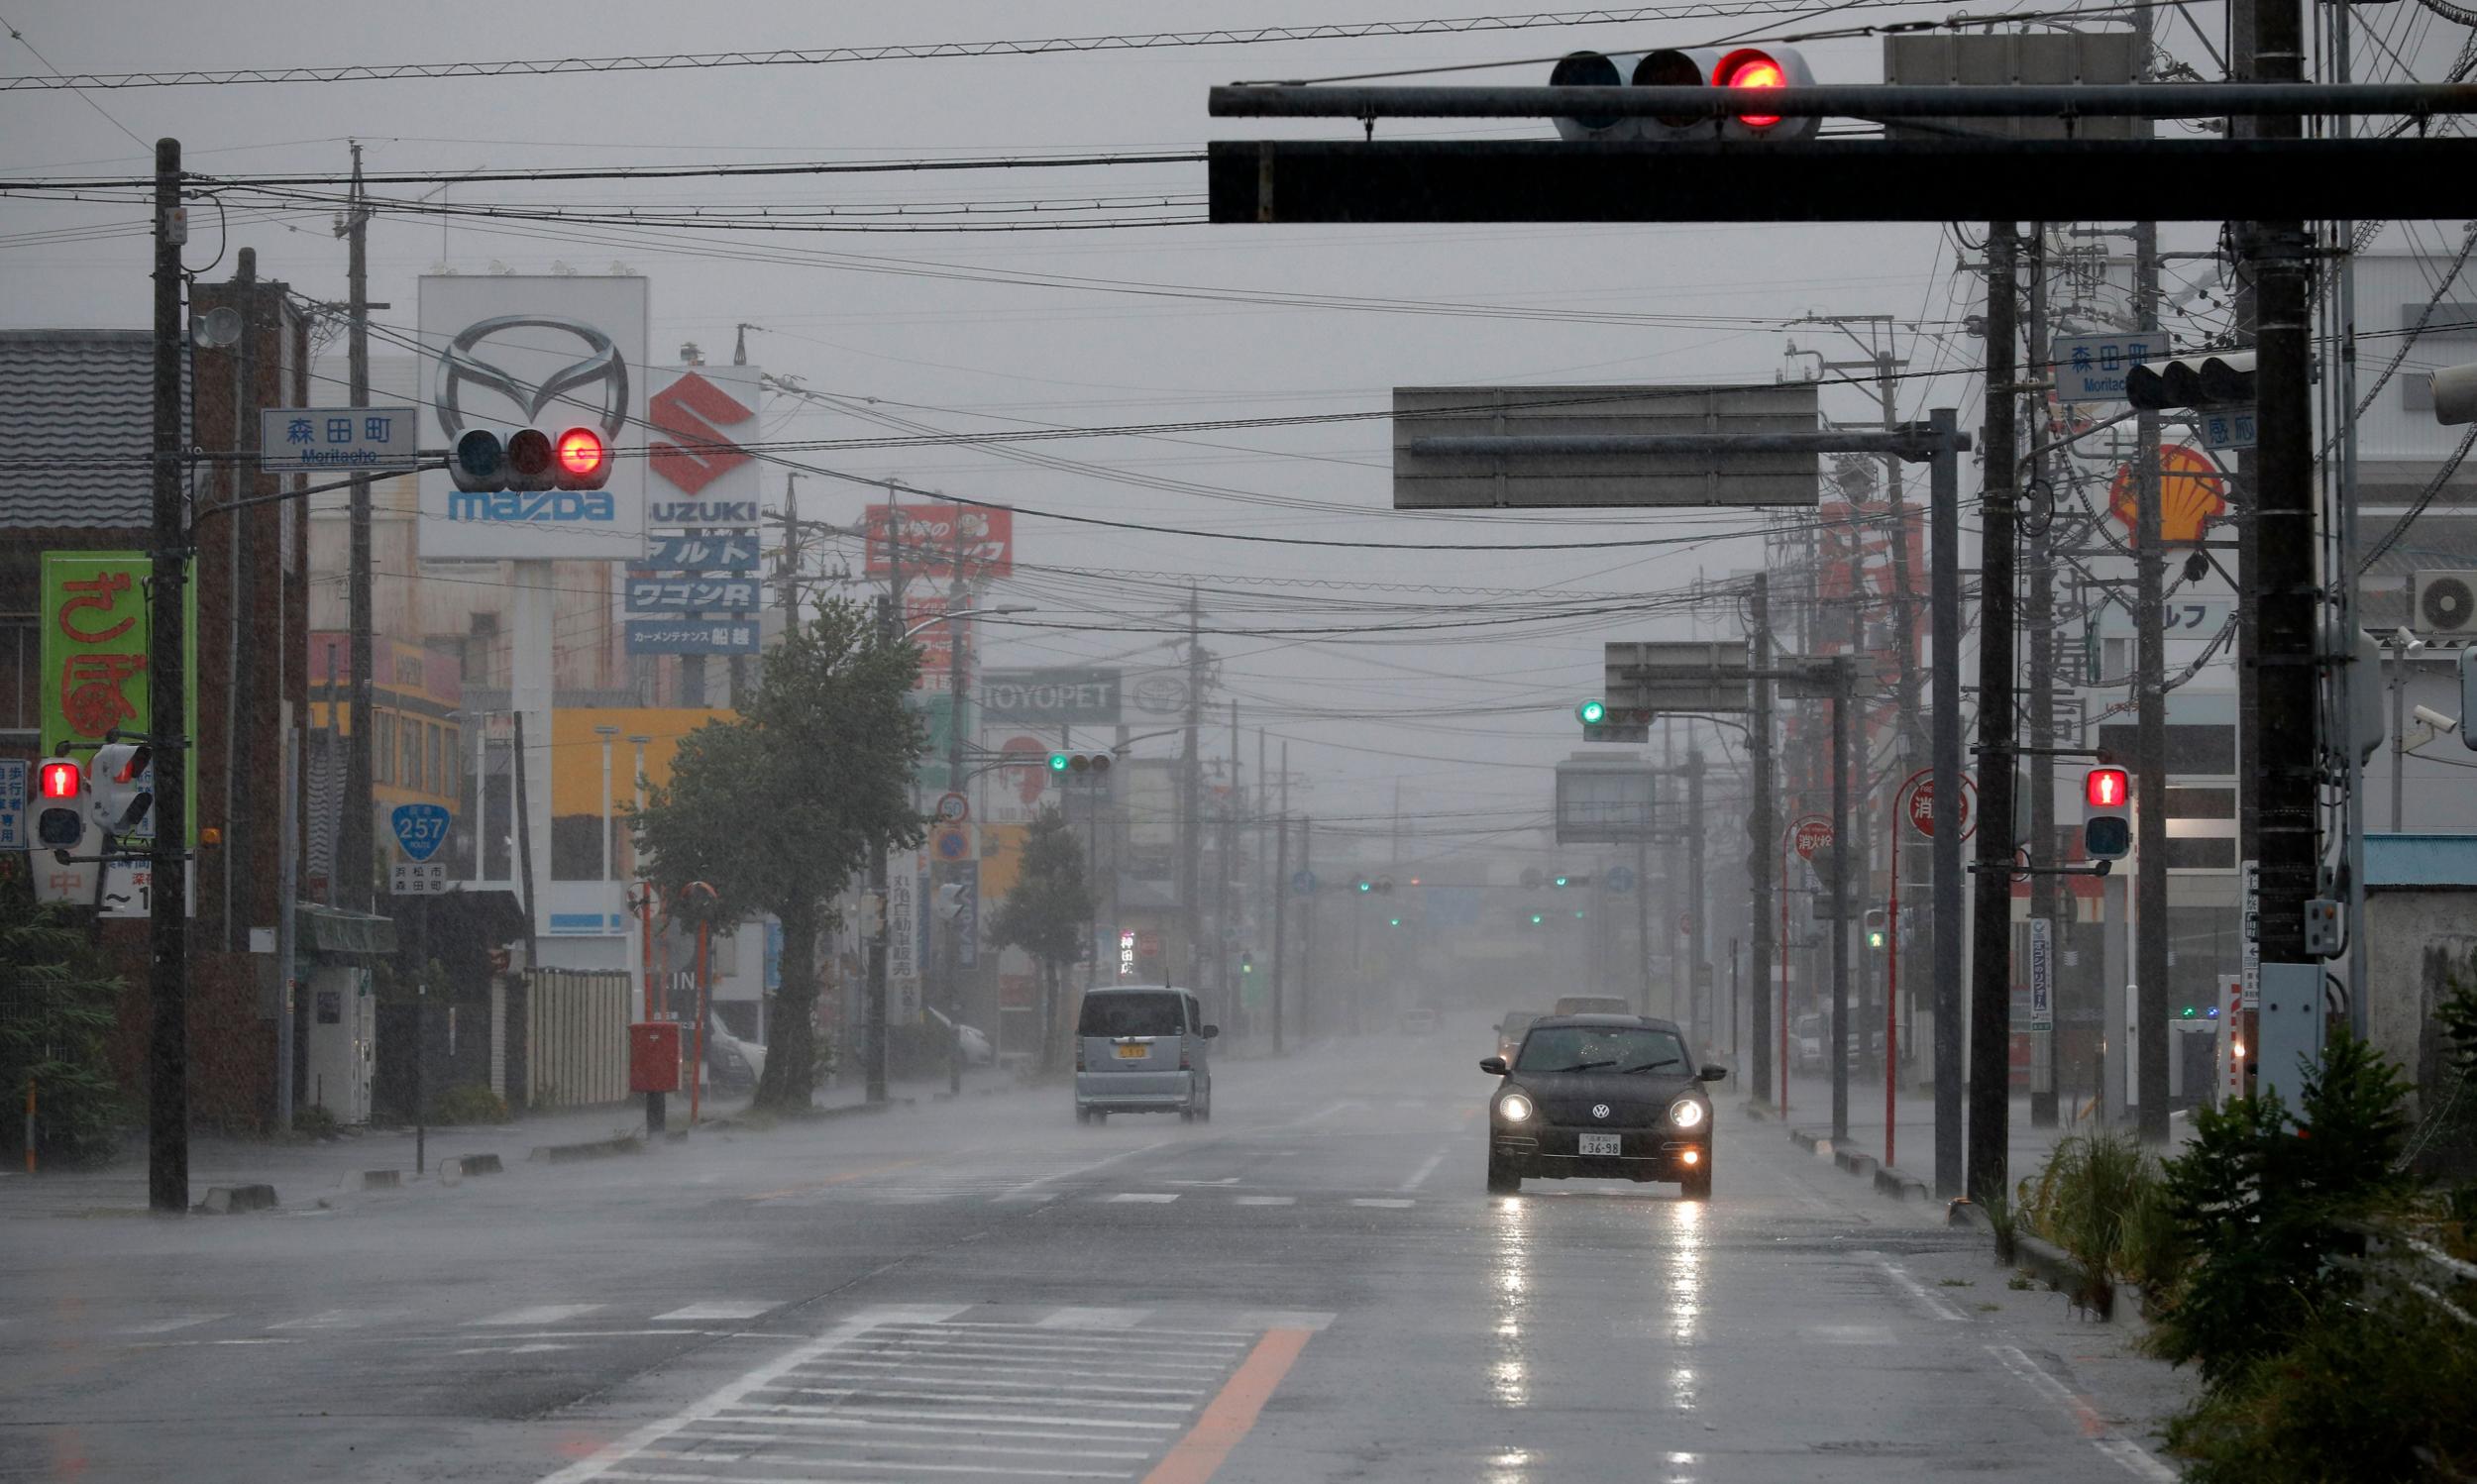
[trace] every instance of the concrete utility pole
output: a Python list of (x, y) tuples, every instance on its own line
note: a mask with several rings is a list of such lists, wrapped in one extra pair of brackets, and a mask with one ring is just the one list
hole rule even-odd
[[(1774, 1051), (1773, 1004), (1761, 986), (1779, 946), (1775, 942), (1774, 855), (1781, 850), (1775, 800), (1773, 651), (1768, 571), (1755, 574), (1748, 596), (1747, 624), (1753, 641), (1752, 666), (1754, 673), (1749, 749), (1752, 781), (1748, 822), (1749, 847), (1747, 862), (1752, 901), (1751, 945), (1757, 990), (1750, 1002), (1750, 1032), (1753, 1043), (1753, 1072), (1749, 1093), (1755, 1101), (1768, 1103), (1773, 1097)], [(1638, 899), (1647, 887), (1638, 872)]]
[(1200, 636), (1201, 609), (1198, 589), (1191, 583), (1187, 653), (1188, 690), (1185, 718), (1180, 818), (1178, 828), (1180, 901), (1188, 951), (1186, 987), (1201, 988), (1203, 963), (1201, 894), (1201, 776), (1200, 733), (1205, 668)]
[[(889, 934), (887, 903), (890, 873), (889, 850), (882, 841), (870, 849), (868, 890), (875, 903), (868, 955), (862, 1055), (866, 1102), (881, 1103), (887, 1099), (887, 1009)], [(890, 646), (899, 641), (901, 630), (898, 616), (901, 590), (899, 576), (890, 596), (878, 599), (879, 642)], [(1039, 1046), (1044, 1054), (1049, 1043), (1048, 1027), (1042, 1026)], [(889, 552), (897, 549), (890, 520)]]
[[(1964, 1186), (1963, 1044), (1965, 941), (1963, 846), (1964, 759), (1960, 675), (1961, 613), (1958, 460), (1947, 457), (1933, 463), (1930, 477), (1932, 664), (1933, 823), (1933, 1071), (1935, 1098), (1935, 1180), (1939, 1199), (1961, 1195)], [(1931, 431), (1941, 440), (1956, 432), (1957, 416), (1951, 408), (1931, 412)]]
[(1709, 1047), (1712, 1037), (1710, 998), (1702, 982), (1708, 968), (1704, 946), (1707, 940), (1705, 877), (1704, 761), (1699, 748), (1689, 745), (1687, 764), (1688, 930), (1686, 935), (1688, 947), (1687, 990), (1691, 1014), (1690, 1026), (1698, 1046)]
[(1858, 860), (1851, 831), (1851, 771), (1853, 736), (1855, 730), (1855, 658), (1844, 653), (1833, 661), (1832, 803), (1833, 807), (1831, 948), (1832, 1006), (1830, 1018), (1832, 1129), (1835, 1141), (1848, 1139), (1849, 1003), (1849, 930), (1852, 865)]
[(1286, 902), (1290, 896), (1288, 855), (1289, 833), (1287, 741), (1280, 755), (1281, 769), (1280, 804), (1276, 832), (1276, 864), (1273, 887), (1274, 934), (1271, 992), (1271, 1032), (1275, 1056), (1284, 1054), (1286, 974), (1285, 935), (1287, 916)]
[[(2051, 873), (2057, 862), (2058, 831), (2055, 813), (2054, 689), (2056, 657), (2051, 543), (2056, 504), (2053, 481), (2046, 481), (2050, 492), (2043, 519), (2026, 531), (2028, 586), (2023, 617), (2028, 641), (2028, 726), (2029, 730), (2031, 917), (2052, 923), (2051, 931), (2061, 935), (2059, 877)], [(2048, 325), (2046, 223), (2033, 223), (2027, 251), (2029, 366), (2024, 381), (2031, 384), (2038, 409), (2047, 408), (2054, 377)], [(2057, 1032), (2033, 1030), (2030, 1114), (2033, 1127), (2053, 1127), (2058, 1121)], [(2045, 416), (2030, 418), (2034, 443), (2043, 446), (2053, 442)], [(2032, 477), (2044, 481), (2051, 456), (2040, 454)]]
[[(946, 791), (960, 794), (963, 790), (964, 715), (970, 679), (967, 657), (970, 619), (949, 618), (948, 720)], [(963, 1061), (961, 1037), (964, 992), (961, 958), (961, 921), (949, 920), (943, 924), (945, 1000), (949, 1022), (948, 1049), (949, 1093), (960, 1094)], [(953, 521), (954, 538), (952, 602), (958, 612), (971, 606), (966, 587), (961, 519)], [(960, 883), (965, 872), (962, 863), (947, 865), (948, 879)], [(976, 896), (978, 860), (970, 862)], [(1088, 830), (1087, 860), (1096, 860)]]
[[(1316, 1020), (1314, 997), (1316, 965), (1315, 948), (1320, 891), (1309, 893), (1304, 901), (1300, 958), (1299, 1012), (1300, 1034), (1303, 1040), (1315, 1035)], [(1300, 870), (1313, 874), (1312, 817), (1302, 816), (1299, 821)]]
[(190, 744), (185, 717), (184, 598), (189, 538), (182, 506), (182, 405), (184, 349), (182, 246), (187, 239), (181, 197), (181, 148), (178, 140), (160, 139), (156, 151), (152, 389), (152, 581), (149, 594), (148, 732), (154, 760), (156, 828), (151, 849), (149, 1113), (149, 1186), (151, 1210), (173, 1215), (188, 1211), (188, 1154), (186, 889), (188, 830), (187, 767)]
[(1220, 833), (1216, 905), (1217, 930), (1214, 942), (1215, 985), (1224, 1015), (1238, 1021), (1244, 1016), (1232, 977), (1232, 949), (1235, 931), (1234, 893), (1234, 855), (1239, 795), (1238, 702), (1234, 698), (1229, 705), (1230, 783), (1223, 808)]
[[(2167, 1023), (2169, 999), (2165, 734), (2166, 706), (2163, 611), (2165, 554), (2162, 549), (2159, 418), (2146, 408), (2136, 417), (2136, 755), (2134, 773), (2135, 864), (2135, 999), (2132, 1007), (2138, 1136), (2146, 1142), (2165, 1143), (2169, 1135)], [(2141, 222), (2134, 225), (2134, 310), (2139, 330), (2158, 331), (2159, 275), (2155, 223)], [(2147, 14), (2136, 21), (2137, 34), (2147, 35)]]
[[(374, 844), (374, 617), (371, 477), (357, 477), (349, 491), (348, 624), (352, 673), (347, 745), (344, 814), (340, 824), (332, 899), (345, 909), (370, 910), (373, 904)], [(348, 210), (337, 231), (348, 240), (349, 334), (348, 338), (349, 397), (355, 409), (370, 406), (367, 226), (371, 216), (363, 185), (362, 146), (352, 143), (353, 173)]]
[(2015, 224), (1991, 223), (1988, 256), (1985, 481), (1982, 525), (1979, 717), (1979, 827), (1977, 835), (1970, 1037), (1967, 1185), (1970, 1197), (1985, 1207), (2007, 1197), (2011, 950), (2011, 877), (2014, 867), (2015, 660), (2014, 641), (2017, 285)]

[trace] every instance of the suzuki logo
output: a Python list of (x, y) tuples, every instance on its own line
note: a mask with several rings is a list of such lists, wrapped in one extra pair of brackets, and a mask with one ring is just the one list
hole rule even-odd
[[(611, 337), (592, 326), (562, 317), (520, 314), (485, 318), (459, 332), (440, 356), (435, 409), (442, 431), (451, 443), (467, 426), (461, 398), (467, 384), (497, 391), (522, 409), (522, 421), (533, 426), (555, 402), (584, 408), (614, 441), (625, 427), (630, 394), (627, 367)], [(479, 348), (508, 330), (547, 329), (583, 342), (588, 354), (532, 385), (505, 370), (480, 358)], [(588, 403), (571, 394), (591, 387), (597, 392), (598, 403)], [(509, 347), (540, 352), (544, 346)]]
[(756, 414), (706, 379), (690, 371), (648, 400), (648, 420), (653, 428), (679, 441), (652, 441), (648, 461), (654, 471), (683, 490), (694, 495), (731, 469), (752, 462), (752, 456), (722, 437), (714, 425), (736, 425), (750, 421)]

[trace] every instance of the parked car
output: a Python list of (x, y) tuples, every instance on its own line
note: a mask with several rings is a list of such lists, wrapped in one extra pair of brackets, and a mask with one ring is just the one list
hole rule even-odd
[(1727, 1076), (1719, 1065), (1690, 1066), (1683, 1032), (1672, 1022), (1631, 1015), (1577, 1015), (1547, 1017), (1530, 1026), (1515, 1059), (1485, 1058), (1479, 1067), (1503, 1080), (1490, 1102), (1486, 1184), (1491, 1193), (1516, 1193), (1523, 1178), (1599, 1178), (1678, 1182), (1688, 1199), (1708, 1199), (1713, 1185), (1713, 1122), (1711, 1105), (1701, 1085)]
[(1115, 986), (1087, 990), (1079, 1011), (1076, 1044), (1074, 1103), (1078, 1122), (1097, 1122), (1118, 1112), (1177, 1112), (1186, 1121), (1209, 1120), (1213, 1096), (1208, 1044), (1220, 1034), (1219, 1026), (1205, 1022), (1200, 1003), (1191, 992), (1169, 986)]

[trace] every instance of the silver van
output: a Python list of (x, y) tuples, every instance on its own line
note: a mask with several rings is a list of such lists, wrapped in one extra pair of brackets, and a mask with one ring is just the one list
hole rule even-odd
[(1074, 1095), (1078, 1122), (1098, 1122), (1114, 1112), (1178, 1112), (1185, 1121), (1210, 1120), (1212, 1093), (1208, 1046), (1220, 1028), (1205, 1022), (1200, 1003), (1190, 991), (1160, 986), (1115, 986), (1087, 990), (1080, 1009), (1077, 1029)]

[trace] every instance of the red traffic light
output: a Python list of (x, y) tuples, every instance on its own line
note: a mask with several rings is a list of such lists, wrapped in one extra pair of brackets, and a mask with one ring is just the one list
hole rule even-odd
[(558, 467), (563, 480), (598, 482), (605, 473), (609, 460), (608, 450), (599, 433), (590, 427), (570, 428), (559, 436), (556, 448)]
[(2122, 809), (2129, 805), (2129, 777), (2125, 769), (2102, 767), (2090, 770), (2086, 777), (2085, 796), (2088, 807), (2102, 809)]
[[(1762, 50), (1749, 48), (1728, 53), (1715, 68), (1711, 79), (1714, 86), (1738, 88), (1779, 88), (1788, 83), (1786, 70), (1779, 60)], [(1752, 128), (1768, 128), (1782, 121), (1778, 115), (1740, 114), (1738, 121)]]
[(82, 777), (79, 764), (68, 760), (51, 760), (41, 764), (39, 771), (39, 797), (48, 800), (75, 800), (81, 793)]

